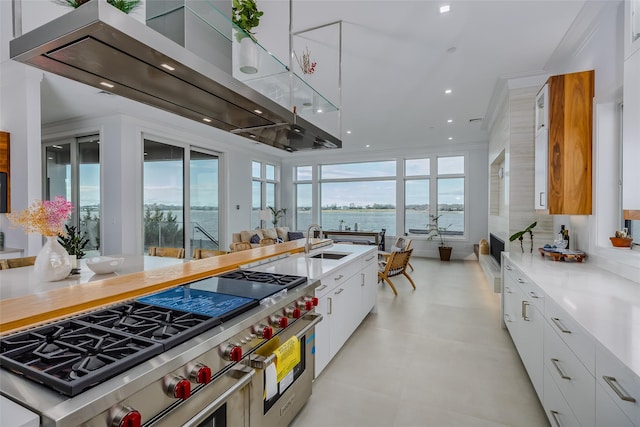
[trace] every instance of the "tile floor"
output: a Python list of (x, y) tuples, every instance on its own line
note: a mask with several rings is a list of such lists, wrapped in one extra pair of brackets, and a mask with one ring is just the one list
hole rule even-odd
[(507, 331), (499, 327), (500, 297), (491, 291), (478, 263), (473, 261), (453, 261), (448, 263), (433, 259), (413, 258), (414, 272), (410, 273), (418, 288), (414, 292), (405, 278), (395, 281), (399, 294), (396, 298), (387, 285), (378, 289), (378, 312), (367, 317), (315, 382), (310, 400), (292, 423), (290, 427), (401, 427), (550, 426)]

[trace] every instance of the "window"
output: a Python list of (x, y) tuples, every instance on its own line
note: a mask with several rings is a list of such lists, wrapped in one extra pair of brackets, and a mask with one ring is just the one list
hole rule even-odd
[(295, 212), (295, 226), (297, 230), (306, 230), (312, 223), (312, 166), (299, 166), (295, 168), (294, 174), (295, 202), (296, 209)]
[(439, 225), (448, 229), (444, 234), (463, 235), (465, 230), (465, 220), (464, 216), (465, 208), (465, 173), (464, 156), (457, 156), (453, 157), (439, 157), (437, 160), (437, 211), (436, 215), (440, 216)]
[(277, 209), (276, 190), (278, 180), (276, 166), (274, 165), (257, 161), (252, 161), (252, 203), (251, 228), (261, 228), (274, 225), (270, 223), (265, 224), (260, 219), (259, 211), (271, 207)]
[(430, 158), (425, 158), (421, 159), (405, 159), (405, 233), (418, 233), (423, 230), (426, 230), (426, 227), (429, 222), (430, 202), (429, 198), (430, 190), (430, 181), (429, 177), (430, 169)]
[(85, 254), (99, 253), (100, 245), (100, 199), (100, 146), (99, 135), (89, 135), (45, 144), (44, 149), (45, 175), (46, 181), (44, 186), (45, 192), (44, 198), (49, 200), (57, 196), (61, 196), (72, 202), (75, 208), (68, 224), (75, 226), (80, 233), (85, 233), (89, 243), (84, 247)]
[(186, 254), (190, 254), (194, 248), (219, 249), (219, 158), (216, 154), (189, 147), (181, 147), (145, 139), (144, 144), (143, 193), (144, 217), (144, 253), (148, 251), (148, 246), (184, 247)]
[(326, 229), (338, 229), (342, 226), (362, 230), (375, 230), (386, 229), (388, 233), (395, 233), (396, 213), (396, 161), (379, 161), (371, 162), (325, 165), (320, 165), (321, 221), (322, 227)]

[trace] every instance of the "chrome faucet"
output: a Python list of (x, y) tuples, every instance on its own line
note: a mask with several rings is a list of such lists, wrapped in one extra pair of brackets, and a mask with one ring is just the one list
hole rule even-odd
[(305, 252), (307, 255), (310, 251), (311, 247), (310, 241), (311, 231), (316, 228), (319, 232), (319, 238), (321, 239), (323, 238), (321, 225), (316, 224), (311, 224), (308, 228), (307, 232), (307, 236), (305, 246)]

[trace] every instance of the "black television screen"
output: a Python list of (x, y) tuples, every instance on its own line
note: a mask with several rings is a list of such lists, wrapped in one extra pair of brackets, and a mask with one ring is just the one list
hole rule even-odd
[(493, 234), (490, 234), (490, 243), (489, 241), (490, 248), (490, 252), (491, 256), (495, 259), (499, 266), (501, 264), (501, 254), (504, 250), (504, 241), (499, 238)]

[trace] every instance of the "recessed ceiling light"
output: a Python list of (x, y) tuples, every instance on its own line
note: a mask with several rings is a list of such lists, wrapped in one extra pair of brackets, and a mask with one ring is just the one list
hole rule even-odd
[(346, 131), (347, 134), (351, 134), (352, 132), (349, 130)]
[(252, 134), (250, 134), (248, 135), (252, 138), (256, 138), (256, 135)]
[(450, 94), (452, 93), (452, 89), (447, 89), (443, 92), (445, 92), (445, 94)]
[(110, 88), (113, 88), (114, 86), (115, 85), (105, 82), (100, 82), (100, 85)]
[(370, 147), (370, 144), (366, 144), (365, 147), (368, 148)]
[(451, 123), (454, 121), (452, 119), (448, 119), (447, 122), (447, 123)]
[(264, 112), (260, 111), (262, 110), (256, 109), (253, 111), (258, 114), (262, 114)]
[(450, 11), (450, 5), (444, 5), (439, 8), (441, 14), (444, 13), (446, 13)]
[(161, 64), (162, 67), (170, 71), (174, 71), (175, 69), (175, 68), (167, 64), (163, 64), (165, 63)]
[(448, 137), (448, 140), (453, 140), (453, 137)]
[(447, 49), (447, 53), (454, 53), (458, 50), (457, 49), (454, 45), (453, 47), (451, 47)]
[(48, 160), (53, 160), (53, 157), (48, 157)]
[(212, 121), (210, 118), (206, 118), (206, 117), (202, 119), (203, 121), (208, 123)]
[(316, 111), (317, 113), (321, 113), (324, 111), (321, 109), (317, 109)]

